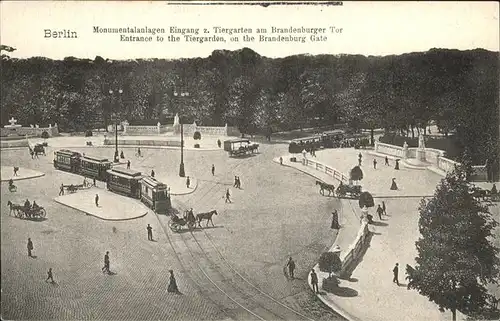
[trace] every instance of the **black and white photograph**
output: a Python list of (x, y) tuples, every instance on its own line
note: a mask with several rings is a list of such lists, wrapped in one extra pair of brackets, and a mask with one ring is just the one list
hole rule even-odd
[(5, 320), (156, 320), (459, 321), (500, 320), (500, 139), (499, 135), (500, 59), (499, 4), (495, 2), (299, 1), (4, 1), (0, 3), (1, 318)]

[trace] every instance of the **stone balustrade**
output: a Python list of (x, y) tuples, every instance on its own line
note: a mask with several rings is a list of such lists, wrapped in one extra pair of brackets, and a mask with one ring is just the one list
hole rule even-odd
[(38, 137), (42, 136), (43, 132), (47, 132), (47, 133), (49, 137), (58, 136), (59, 132), (58, 128), (56, 123), (56, 125), (48, 127), (25, 127), (5, 128), (1, 128), (0, 135), (3, 136), (8, 136), (14, 134), (16, 134), (20, 136), (38, 136)]
[(317, 170), (325, 173), (337, 180), (347, 184), (349, 183), (349, 178), (341, 172), (336, 169), (324, 164), (310, 159), (304, 158), (303, 159), (303, 165), (311, 167)]
[(363, 220), (357, 235), (355, 239), (351, 244), (346, 251), (344, 251), (340, 257), (342, 262), (342, 266), (338, 276), (347, 279), (351, 277), (352, 273), (356, 267), (359, 260), (368, 246), (370, 241), (370, 233), (367, 220)]

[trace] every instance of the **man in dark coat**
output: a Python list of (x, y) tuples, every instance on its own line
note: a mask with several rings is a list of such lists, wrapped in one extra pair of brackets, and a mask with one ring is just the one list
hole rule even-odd
[(32, 257), (32, 250), (34, 249), (33, 244), (30, 238), (28, 238), (27, 246), (28, 254), (29, 257)]
[(215, 166), (213, 163), (212, 166), (211, 171), (213, 176), (214, 176), (215, 170)]
[(102, 269), (102, 272), (105, 273), (105, 272), (110, 273), (110, 266), (109, 251), (107, 251), (104, 257), (104, 265)]
[(47, 275), (48, 275), (46, 280), (44, 281), (46, 282), (50, 279), (53, 284), (54, 282), (52, 270), (52, 268), (48, 268), (50, 269), (48, 270)]
[(150, 177), (151, 176), (153, 179), (155, 175), (155, 174), (154, 170), (152, 170), (151, 173)]
[(379, 205), (381, 204), (379, 204), (376, 211), (377, 211), (377, 213), (379, 216), (380, 220), (382, 220), (382, 215), (384, 212), (383, 208)]
[(151, 241), (153, 241), (152, 228), (149, 223), (147, 226), (147, 228), (148, 240)]
[(398, 274), (399, 270), (398, 265), (398, 263), (396, 263), (396, 264), (392, 271), (393, 271), (393, 283), (396, 283), (399, 287)]
[(64, 186), (62, 183), (60, 186), (59, 196), (64, 195)]
[(187, 188), (190, 188), (190, 179), (188, 175), (186, 179), (186, 184)]
[(128, 161), (127, 159), (127, 169), (130, 169), (130, 164), (131, 164), (129, 159)]
[(388, 157), (386, 155), (385, 158), (385, 164), (386, 166), (390, 166), (389, 163)]
[(373, 161), (373, 165), (374, 169), (376, 169), (377, 161), (375, 158)]
[(314, 269), (312, 269), (310, 274), (311, 278), (311, 282), (313, 289), (313, 290), (315, 293), (319, 293), (318, 284), (318, 278), (316, 273), (315, 273)]
[(98, 194), (96, 194), (95, 199), (95, 203), (96, 207), (99, 207), (99, 198)]
[(292, 257), (290, 257), (286, 265), (288, 267), (290, 278), (294, 279), (295, 262), (293, 261)]

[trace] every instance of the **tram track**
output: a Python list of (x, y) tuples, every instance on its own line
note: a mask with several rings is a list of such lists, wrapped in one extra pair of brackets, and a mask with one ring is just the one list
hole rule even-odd
[[(263, 291), (253, 284), (234, 268), (224, 256), (204, 229), (177, 234), (170, 236), (167, 227), (158, 218), (167, 237), (182, 266), (199, 270), (212, 286), (215, 291), (221, 293), (239, 308), (234, 309), (234, 305), (227, 306), (227, 302), (217, 300), (217, 305), (228, 307), (225, 311), (235, 319), (248, 319), (248, 315), (242, 314), (242, 310), (251, 315), (251, 319), (264, 320), (313, 320), (287, 306)], [(208, 197), (217, 199), (218, 204), (221, 200), (215, 195), (221, 195), (225, 190), (225, 185), (215, 184), (214, 186), (206, 185), (202, 187), (203, 193), (196, 193), (196, 204), (206, 203)], [(229, 169), (231, 173), (245, 161), (240, 161)], [(251, 168), (259, 165), (253, 162)], [(199, 288), (202, 285), (198, 283)]]

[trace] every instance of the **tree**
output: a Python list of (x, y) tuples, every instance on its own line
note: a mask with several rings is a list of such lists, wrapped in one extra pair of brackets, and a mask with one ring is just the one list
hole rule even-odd
[(329, 278), (331, 278), (331, 274), (340, 271), (342, 267), (342, 263), (339, 257), (336, 253), (332, 252), (325, 252), (323, 253), (322, 253), (319, 259), (319, 267), (320, 271), (329, 273)]
[(359, 166), (356, 166), (352, 168), (350, 174), (350, 179), (353, 181), (359, 181), (363, 179), (363, 172)]
[(360, 208), (363, 208), (365, 205), (367, 208), (372, 207), (375, 205), (374, 202), (372, 195), (368, 192), (364, 192), (360, 194), (359, 199), (359, 204)]
[(444, 178), (438, 186), (433, 198), (427, 201), (422, 200), (419, 210), (420, 214), (419, 225), (421, 236), (416, 243), (418, 254), (416, 258), (416, 266), (413, 270), (409, 268), (409, 288), (414, 289), (437, 304), (442, 312), (446, 309), (451, 310), (453, 320), (456, 320), (456, 310), (468, 313), (476, 311), (485, 306), (488, 295), (485, 285), (489, 282), (496, 283), (500, 275), (499, 268), (500, 260), (497, 256), (499, 252), (498, 248), (491, 244), (489, 238), (494, 237), (492, 233), (498, 223), (492, 219), (488, 206), (473, 197), (471, 193), (472, 188), (466, 179), (466, 170), (463, 166), (459, 166)]

